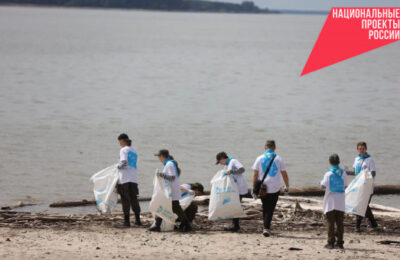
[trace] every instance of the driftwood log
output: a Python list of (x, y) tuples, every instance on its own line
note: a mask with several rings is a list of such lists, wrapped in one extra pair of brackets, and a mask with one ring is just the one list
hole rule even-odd
[[(289, 193), (285, 193), (290, 196), (323, 196), (325, 191), (321, 188), (316, 186), (301, 186), (299, 187), (291, 187)], [(396, 194), (400, 194), (400, 183), (395, 184), (387, 185), (375, 185), (374, 190), (374, 194), (379, 195)], [(51, 203), (49, 207), (71, 207), (92, 205), (96, 204), (95, 200), (83, 200), (79, 201), (60, 201)], [(207, 205), (209, 200), (196, 200), (195, 203), (199, 205)], [(152, 197), (139, 197), (139, 201), (150, 201)], [(209, 195), (210, 193), (209, 191), (205, 191), (204, 195)], [(251, 197), (250, 194), (250, 189), (247, 197)], [(281, 192), (283, 193), (283, 189)]]

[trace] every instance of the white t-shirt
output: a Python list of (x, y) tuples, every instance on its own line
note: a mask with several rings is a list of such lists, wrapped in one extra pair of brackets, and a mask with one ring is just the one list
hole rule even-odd
[(172, 200), (179, 200), (181, 199), (181, 195), (180, 182), (175, 165), (172, 161), (170, 161), (166, 163), (162, 172), (163, 173), (170, 176), (175, 176), (175, 179), (172, 181), (165, 180), (165, 182), (169, 184), (171, 188)]
[[(272, 177), (269, 173), (264, 181), (264, 183), (267, 187), (267, 193), (275, 193), (279, 191), (280, 191), (281, 185), (281, 173), (282, 171), (286, 171), (286, 167), (282, 158), (278, 155), (277, 154), (271, 166), (270, 173), (272, 172), (276, 172), (277, 173), (273, 176)], [(263, 155), (258, 156), (254, 163), (252, 167), (253, 170), (257, 170), (258, 172), (258, 180), (262, 180), (263, 176), (264, 176), (264, 172), (262, 168), (261, 161), (265, 156)]]
[[(362, 170), (369, 170), (370, 172), (375, 171), (376, 171), (375, 164), (375, 163), (372, 157), (369, 157), (365, 159), (362, 159), (357, 156), (353, 164), (353, 168), (355, 169), (357, 165), (361, 164), (362, 162), (361, 169)], [(375, 193), (374, 192), (374, 187), (375, 177), (373, 177), (373, 188), (371, 194)]]
[(120, 149), (120, 157), (119, 161), (121, 162), (123, 161), (127, 161), (127, 166), (124, 168), (119, 170), (119, 184), (123, 184), (129, 182), (138, 183), (137, 164), (137, 158), (138, 160), (137, 151), (131, 146), (126, 146)]
[[(240, 195), (244, 195), (248, 193), (248, 186), (243, 174), (236, 174), (234, 175), (232, 174), (237, 184), (239, 192)], [(229, 171), (233, 169), (234, 170), (241, 169), (239, 168), (244, 168), (242, 164), (237, 160), (235, 159), (231, 159), (229, 163), (229, 164), (224, 166), (224, 170)]]
[[(333, 210), (343, 211), (344, 213), (345, 209), (345, 192), (341, 193), (335, 192), (331, 192), (330, 189), (330, 176), (335, 173), (329, 171), (327, 172), (326, 172), (323, 179), (320, 183), (320, 185), (325, 187), (325, 194), (323, 202), (324, 210), (324, 214)], [(345, 171), (343, 171), (342, 177), (345, 187), (347, 184), (347, 175)]]

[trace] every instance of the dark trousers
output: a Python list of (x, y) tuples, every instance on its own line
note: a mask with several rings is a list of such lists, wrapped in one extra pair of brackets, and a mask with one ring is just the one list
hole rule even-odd
[(270, 229), (271, 227), (271, 223), (274, 211), (276, 207), (280, 192), (279, 191), (276, 193), (267, 193), (267, 195), (266, 196), (261, 198), (263, 211), (264, 228), (266, 229)]
[(138, 187), (137, 183), (127, 182), (129, 183), (119, 184), (117, 186), (117, 190), (121, 197), (122, 208), (124, 213), (125, 219), (125, 220), (129, 220), (130, 213), (130, 209), (132, 206), (132, 210), (135, 214), (136, 218), (140, 218), (140, 207), (137, 196), (139, 195)]
[[(239, 218), (234, 218), (232, 219), (233, 225), (234, 227), (239, 228), (240, 227), (239, 222)], [(239, 199), (240, 197), (240, 201), (241, 203), (242, 199), (245, 195), (240, 195)]]
[[(372, 212), (371, 208), (369, 206), (370, 200), (371, 202), (372, 194), (369, 199), (368, 206), (367, 205), (366, 215), (365, 215), (369, 220), (371, 224), (372, 227), (377, 227), (377, 223)], [(356, 226), (358, 228), (360, 228), (363, 217), (357, 215)]]
[(327, 226), (328, 230), (328, 243), (330, 244), (334, 244), (335, 242), (335, 224), (336, 222), (337, 233), (336, 231), (337, 239), (337, 244), (343, 244), (344, 224), (344, 212), (342, 211), (333, 210), (326, 213)]
[(198, 206), (196, 205), (192, 202), (184, 211), (184, 212), (186, 216), (190, 223), (191, 222), (193, 221), (198, 210)]
[[(179, 200), (176, 200), (172, 201), (172, 211), (178, 216), (178, 220), (180, 220), (182, 226), (190, 226), (190, 223), (188, 218), (185, 213), (182, 209), (179, 203)], [(156, 226), (159, 227), (160, 227), (162, 222), (162, 218), (158, 217), (156, 217)], [(197, 205), (196, 207), (196, 213), (197, 211)]]

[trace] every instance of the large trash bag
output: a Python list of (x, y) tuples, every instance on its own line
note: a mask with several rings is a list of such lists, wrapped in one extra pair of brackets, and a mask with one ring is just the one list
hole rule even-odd
[(102, 213), (110, 213), (116, 207), (118, 200), (118, 195), (116, 190), (116, 186), (118, 182), (119, 174), (118, 168), (117, 167), (117, 163), (104, 169), (93, 175), (90, 179), (93, 182), (94, 186), (93, 190), (96, 202), (97, 209)]
[[(181, 206), (183, 210), (185, 210), (189, 207), (193, 200), (195, 196), (191, 194), (187, 193), (185, 196), (181, 196), (183, 197), (179, 200), (180, 206)], [(160, 229), (162, 232), (173, 231), (175, 226), (175, 223), (173, 224), (169, 222), (165, 221), (162, 221)], [(152, 226), (155, 225), (155, 219), (154, 221)], [(177, 217), (175, 214), (173, 215), (176, 217)], [(175, 219), (176, 221), (176, 218)]]
[[(171, 189), (167, 180), (157, 176), (155, 176), (153, 182), (154, 186), (153, 193), (151, 201), (149, 205), (149, 210), (155, 217), (159, 217), (163, 219), (160, 229), (163, 231), (170, 231), (174, 230), (175, 222), (178, 216), (172, 212), (172, 198)], [(180, 199), (180, 205), (184, 211), (192, 202), (195, 196), (189, 193)], [(152, 226), (155, 224), (154, 221)]]
[(170, 223), (174, 225), (176, 217), (172, 210), (172, 198), (171, 189), (169, 185), (168, 181), (156, 175), (153, 182), (154, 185), (152, 197), (149, 206), (149, 211), (155, 216), (157, 216)]
[(366, 211), (373, 188), (373, 177), (370, 171), (364, 170), (357, 175), (345, 190), (345, 204), (346, 204), (345, 208), (345, 212), (355, 214), (361, 216), (365, 216)]
[(222, 171), (217, 172), (211, 181), (211, 190), (209, 206), (209, 214), (208, 219), (213, 220), (228, 219), (244, 217), (246, 216), (241, 206), (238, 188), (233, 176), (226, 174), (224, 170), (220, 170)]

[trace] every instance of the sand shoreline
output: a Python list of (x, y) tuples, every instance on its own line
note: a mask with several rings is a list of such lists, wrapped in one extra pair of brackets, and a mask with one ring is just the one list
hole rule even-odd
[(274, 231), (273, 236), (265, 239), (260, 233), (232, 233), (212, 231), (183, 234), (173, 232), (163, 233), (151, 233), (142, 228), (133, 228), (127, 229), (97, 226), (83, 229), (75, 229), (66, 231), (54, 229), (22, 229), (0, 228), (1, 239), (0, 244), (0, 259), (70, 259), (74, 258), (81, 259), (129, 259), (133, 258), (144, 259), (247, 259), (295, 259), (335, 259), (344, 258), (365, 259), (397, 259), (400, 255), (400, 247), (396, 245), (382, 245), (378, 241), (387, 240), (398, 240), (398, 235), (345, 233), (345, 250), (329, 250), (322, 248), (326, 242), (326, 233), (318, 231), (309, 232), (291, 231)]
[[(262, 227), (261, 206), (259, 201), (244, 199), (243, 204), (247, 217), (241, 220), (241, 233), (223, 232), (224, 227), (230, 224), (230, 220), (220, 221), (209, 221), (207, 207), (201, 208), (194, 221), (194, 232), (185, 234), (173, 232), (154, 233), (147, 231), (153, 220), (150, 213), (142, 213), (143, 227), (122, 228), (122, 212), (115, 212), (109, 215), (70, 215), (8, 211), (0, 211), (0, 259), (98, 259), (125, 259), (129, 258), (148, 259), (264, 259), (337, 259), (343, 258), (366, 259), (399, 259), (400, 255), (400, 211), (396, 209), (376, 206), (375, 215), (380, 227), (376, 230), (369, 229), (365, 221), (362, 226), (363, 233), (354, 233), (355, 216), (346, 214), (344, 223), (345, 229), (345, 250), (329, 250), (322, 248), (326, 244), (327, 236), (324, 218), (320, 201), (306, 198), (285, 198), (279, 200), (272, 224), (272, 237), (266, 238), (261, 235)], [(382, 244), (381, 241), (395, 241), (399, 243)]]

